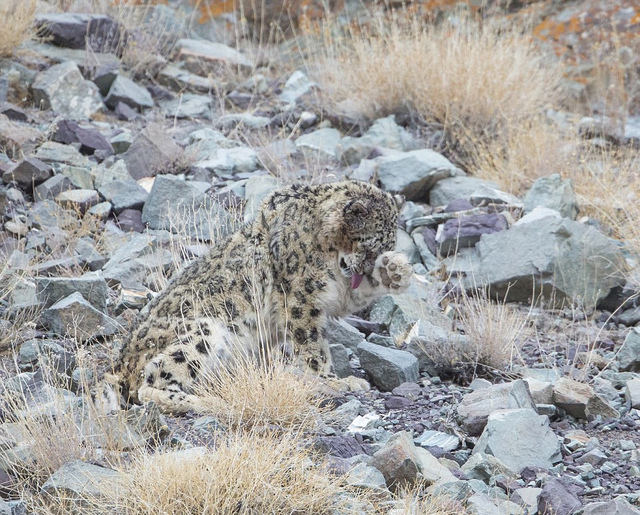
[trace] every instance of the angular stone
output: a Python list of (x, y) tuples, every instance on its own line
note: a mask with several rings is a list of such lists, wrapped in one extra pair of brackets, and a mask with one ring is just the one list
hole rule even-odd
[(78, 292), (94, 307), (100, 311), (106, 313), (107, 302), (109, 291), (106, 281), (101, 275), (93, 273), (87, 273), (79, 277), (35, 277), (36, 293), (38, 298), (45, 308), (49, 307), (73, 293)]
[(64, 175), (59, 174), (52, 177), (35, 188), (34, 193), (34, 200), (39, 201), (49, 199), (53, 199), (60, 193), (72, 189), (71, 181)]
[(249, 173), (255, 171), (258, 166), (258, 161), (256, 152), (252, 149), (247, 147), (240, 147), (236, 148), (221, 148), (216, 151), (214, 156), (204, 160), (194, 163), (193, 167), (209, 170), (220, 176), (226, 176), (238, 173)]
[(419, 372), (418, 359), (409, 352), (384, 347), (364, 341), (358, 345), (357, 350), (358, 355), (362, 367), (371, 378), (372, 382), (382, 391), (389, 391), (403, 383), (408, 382), (416, 382), (419, 378)]
[(113, 82), (105, 101), (107, 106), (113, 109), (121, 102), (135, 109), (142, 110), (145, 108), (150, 108), (155, 105), (152, 97), (148, 90), (126, 77), (119, 75)]
[(527, 467), (537, 467), (548, 469), (562, 460), (560, 441), (550, 427), (548, 417), (541, 415), (530, 409), (514, 409), (512, 410), (499, 410), (489, 415), (486, 426), (473, 451), (474, 453), (481, 452), (493, 455), (506, 465), (517, 473)]
[(354, 352), (357, 352), (358, 345), (365, 340), (365, 335), (355, 328), (350, 324), (341, 319), (330, 318), (326, 324), (327, 338), (328, 342), (334, 344), (340, 344)]
[(338, 157), (338, 148), (341, 138), (341, 134), (337, 129), (329, 128), (324, 128), (301, 136), (295, 140), (295, 144), (297, 149), (310, 159), (334, 159)]
[(615, 287), (624, 283), (623, 260), (620, 250), (614, 243), (594, 228), (566, 219), (546, 218), (496, 233), (483, 235), (476, 247), (480, 253), (481, 261), (474, 278), (474, 285), (479, 284), (489, 288), (492, 295), (508, 301), (525, 302), (542, 297), (552, 305), (560, 306), (568, 302), (579, 304), (583, 309), (590, 310)]
[(95, 52), (106, 52), (115, 51), (120, 46), (125, 44), (125, 35), (118, 24), (107, 15), (72, 13), (48, 13), (46, 14), (38, 14), (35, 19), (35, 26), (41, 36), (46, 37), (52, 44), (62, 47), (84, 50), (87, 46)]
[(617, 359), (619, 364), (619, 370), (625, 372), (625, 371), (634, 372), (640, 372), (640, 328), (632, 328), (626, 337), (624, 342), (617, 355)]
[(6, 116), (0, 114), (0, 146), (8, 157), (19, 159), (24, 155), (33, 151), (40, 140), (44, 139), (44, 134), (38, 130), (25, 124), (10, 121)]
[(490, 234), (508, 229), (508, 223), (505, 217), (500, 214), (491, 213), (489, 214), (482, 214), (465, 216), (448, 220), (441, 225), (436, 238), (440, 254), (446, 256), (457, 251), (461, 248), (474, 246), (480, 239), (483, 234)]
[(128, 232), (137, 232), (142, 233), (145, 229), (145, 225), (142, 221), (142, 212), (136, 209), (123, 209), (116, 217), (117, 226), (123, 231)]
[(539, 514), (552, 513), (555, 515), (572, 515), (581, 508), (582, 504), (580, 500), (572, 488), (568, 488), (562, 479), (552, 478), (544, 485), (540, 495), (537, 508)]
[[(181, 229), (171, 222), (174, 218), (183, 221), (185, 230), (193, 236), (206, 241), (223, 237), (231, 231), (231, 219), (228, 212), (208, 195), (204, 193), (191, 182), (187, 182), (176, 177), (165, 175), (160, 175), (156, 178), (148, 198), (144, 205), (142, 212), (142, 221), (153, 229), (177, 230)], [(167, 216), (169, 212), (172, 216)]]
[(403, 484), (411, 484), (420, 479), (424, 480), (427, 486), (439, 481), (446, 482), (456, 480), (450, 471), (427, 451), (414, 445), (411, 435), (404, 430), (393, 435), (380, 450), (373, 455), (370, 464), (379, 470), (384, 476), (387, 486), (399, 486)]
[(340, 159), (347, 164), (357, 164), (363, 159), (369, 158), (376, 148), (381, 147), (402, 151), (407, 150), (405, 142), (408, 138), (406, 131), (395, 122), (395, 115), (376, 120), (370, 128), (360, 138), (346, 137), (342, 138), (340, 145)]
[(136, 181), (144, 177), (151, 177), (162, 171), (170, 170), (182, 155), (183, 151), (181, 147), (175, 143), (173, 139), (162, 126), (156, 125), (150, 125), (143, 130), (134, 140), (130, 147), (122, 156), (126, 165), (128, 171), (132, 178)]
[(510, 478), (516, 477), (517, 473), (495, 456), (481, 452), (475, 452), (461, 467), (461, 469), (469, 479), (476, 479), (488, 483), (497, 476), (504, 476)]
[(55, 471), (43, 485), (42, 490), (55, 498), (65, 497), (76, 507), (72, 509), (72, 513), (81, 513), (83, 508), (90, 509), (90, 502), (104, 497), (107, 488), (111, 491), (116, 483), (120, 482), (124, 483), (124, 478), (122, 474), (114, 470), (102, 467), (83, 461), (70, 461)]
[(167, 87), (177, 92), (182, 92), (186, 90), (195, 91), (201, 93), (208, 93), (214, 89), (216, 85), (212, 78), (199, 76), (182, 69), (172, 64), (169, 64), (159, 72), (157, 79), (159, 84)]
[[(499, 188), (499, 185), (493, 181), (474, 177), (458, 176), (443, 178), (434, 185), (429, 192), (429, 204), (433, 207), (446, 206), (455, 200), (463, 199), (468, 201), (472, 194), (481, 186), (487, 186), (493, 188)], [(474, 207), (469, 204), (469, 208)]]
[(146, 201), (149, 195), (145, 189), (132, 180), (128, 181), (123, 181), (116, 180), (105, 183), (97, 190), (105, 199), (111, 203), (113, 207), (113, 211), (117, 214), (121, 213), (124, 209), (141, 209)]
[(597, 395), (591, 386), (585, 383), (581, 383), (565, 377), (558, 379), (554, 385), (553, 401), (556, 406), (562, 408), (575, 418), (586, 419), (590, 416), (600, 415), (605, 418), (618, 418), (620, 414), (603, 399)]
[(72, 336), (83, 342), (97, 337), (113, 335), (118, 331), (118, 324), (99, 310), (95, 309), (90, 303), (85, 300), (81, 293), (75, 292), (56, 303), (42, 313), (40, 320), (50, 330), (59, 336)]
[(345, 479), (348, 485), (359, 490), (375, 490), (386, 489), (386, 481), (384, 475), (375, 467), (367, 465), (364, 463), (360, 463), (350, 470)]
[(609, 501), (603, 502), (594, 502), (586, 505), (581, 515), (640, 515), (640, 510), (634, 507), (623, 497), (619, 496)]
[(253, 67), (253, 63), (245, 56), (238, 51), (226, 45), (205, 40), (183, 39), (179, 39), (174, 46), (177, 60), (184, 60), (190, 58), (197, 58), (207, 62), (216, 63), (223, 63), (233, 66), (238, 66), (245, 69), (245, 71), (250, 71)]
[(539, 206), (556, 210), (564, 217), (574, 220), (578, 213), (578, 209), (575, 195), (573, 189), (572, 181), (569, 179), (563, 181), (559, 174), (554, 174), (540, 178), (535, 181), (525, 197), (524, 201), (525, 213), (529, 213), (535, 208)]
[(245, 199), (244, 222), (249, 223), (253, 221), (263, 200), (272, 192), (278, 188), (279, 182), (277, 178), (271, 175), (253, 175), (245, 182)]
[(80, 127), (74, 120), (62, 120), (56, 123), (56, 132), (54, 133), (53, 140), (67, 145), (74, 143), (80, 143), (80, 152), (86, 155), (92, 155), (98, 150), (104, 151), (107, 155), (113, 154), (113, 149), (107, 140), (97, 129), (93, 128)]
[(230, 131), (236, 128), (252, 129), (254, 130), (266, 128), (270, 123), (270, 119), (263, 116), (257, 116), (250, 113), (230, 113), (218, 117), (214, 125), (218, 129), (226, 131)]
[(31, 371), (38, 364), (42, 365), (47, 364), (54, 370), (62, 375), (70, 374), (75, 366), (75, 354), (67, 351), (60, 345), (53, 340), (34, 339), (23, 342), (20, 346), (18, 360), (21, 370)]
[(375, 164), (375, 174), (384, 190), (404, 195), (407, 200), (414, 201), (426, 202), (431, 188), (442, 179), (459, 175), (464, 173), (442, 155), (430, 149), (421, 149), (377, 158), (373, 160)]
[(32, 90), (35, 104), (44, 109), (49, 109), (66, 118), (77, 120), (88, 119), (105, 108), (101, 98), (97, 86), (91, 82), (84, 79), (75, 63), (67, 61), (60, 64), (55, 65), (37, 75), (32, 85)]
[(349, 352), (346, 347), (340, 344), (330, 344), (329, 348), (332, 360), (334, 374), (339, 378), (345, 378), (352, 374), (349, 359)]
[(83, 215), (90, 207), (97, 205), (100, 201), (98, 193), (94, 190), (75, 189), (77, 190), (68, 190), (62, 192), (56, 196), (55, 201), (64, 208), (76, 209)]
[(294, 104), (297, 100), (317, 87), (316, 83), (311, 81), (306, 74), (299, 70), (296, 70), (287, 80), (284, 85), (280, 94), (278, 95), (278, 99), (282, 102), (289, 104)]
[(469, 198), (469, 202), (475, 207), (490, 205), (503, 205), (519, 209), (523, 207), (523, 204), (521, 200), (513, 195), (502, 191), (498, 188), (495, 188), (484, 185), (480, 185), (477, 190), (473, 192)]
[(535, 411), (535, 404), (532, 398), (527, 385), (523, 380), (519, 379), (510, 383), (500, 384), (477, 390), (464, 396), (457, 408), (459, 420), (463, 427), (472, 435), (479, 435), (484, 429), (490, 414), (498, 410), (523, 408)]
[(625, 389), (625, 400), (630, 404), (632, 408), (640, 409), (640, 379), (634, 379), (627, 381)]
[(50, 178), (53, 172), (51, 166), (34, 157), (22, 159), (2, 175), (3, 183), (14, 183), (19, 187), (25, 189), (30, 189)]
[(170, 118), (176, 118), (180, 119), (187, 118), (200, 118), (208, 120), (213, 119), (214, 101), (212, 97), (208, 96), (189, 93), (183, 93), (174, 99), (160, 102), (160, 106), (165, 115)]
[(88, 164), (88, 158), (82, 154), (72, 146), (66, 145), (51, 141), (47, 141), (40, 146), (36, 152), (35, 157), (46, 163), (61, 163), (72, 166), (82, 167)]

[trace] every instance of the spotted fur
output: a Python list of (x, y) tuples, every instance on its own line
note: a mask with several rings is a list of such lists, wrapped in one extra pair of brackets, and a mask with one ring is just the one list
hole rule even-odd
[(404, 255), (392, 252), (396, 242), (398, 207), (394, 197), (367, 183), (344, 181), (314, 186), (292, 186), (272, 193), (263, 202), (254, 222), (228, 237), (183, 270), (153, 301), (121, 349), (114, 369), (121, 391), (127, 401), (135, 403), (153, 400), (165, 412), (184, 412), (198, 407), (194, 387), (205, 372), (215, 372), (216, 367), (231, 360), (238, 351), (257, 359), (262, 349), (287, 342), (291, 346), (297, 363), (322, 376), (332, 377), (332, 367), (325, 326), (328, 317), (341, 317), (360, 309), (386, 293), (404, 291), (413, 272)]

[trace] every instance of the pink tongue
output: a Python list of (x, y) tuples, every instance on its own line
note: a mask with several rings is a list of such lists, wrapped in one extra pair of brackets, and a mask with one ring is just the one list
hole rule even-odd
[(361, 283), (363, 278), (363, 275), (354, 273), (351, 277), (351, 288), (353, 289), (357, 289)]

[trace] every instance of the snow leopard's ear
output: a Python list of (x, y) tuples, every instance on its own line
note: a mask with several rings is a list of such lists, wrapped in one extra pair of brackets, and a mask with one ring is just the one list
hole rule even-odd
[(404, 196), (399, 194), (394, 194), (393, 197), (398, 211), (400, 211), (404, 205), (405, 201), (405, 197)]
[(343, 211), (345, 221), (348, 226), (356, 229), (364, 226), (364, 218), (368, 215), (369, 211), (365, 203), (358, 199), (354, 199), (347, 203)]

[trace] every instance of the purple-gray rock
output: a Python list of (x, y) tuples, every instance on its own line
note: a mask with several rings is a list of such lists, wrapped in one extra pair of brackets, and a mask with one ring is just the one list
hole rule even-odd
[(141, 132), (135, 139), (127, 151), (122, 155), (127, 167), (129, 173), (133, 179), (138, 180), (144, 177), (151, 177), (160, 172), (168, 172), (176, 162), (182, 155), (183, 151), (181, 147), (174, 142), (172, 138), (163, 127), (156, 125), (150, 125)]
[(461, 248), (474, 246), (480, 239), (483, 234), (489, 234), (505, 230), (509, 227), (506, 218), (501, 214), (489, 213), (491, 214), (479, 214), (450, 219), (445, 222), (441, 231), (437, 236), (436, 240), (439, 245), (440, 255), (447, 256)]
[(142, 215), (141, 211), (134, 209), (123, 209), (116, 217), (116, 223), (120, 229), (126, 232), (135, 232), (142, 233), (145, 229), (145, 225), (142, 221)]
[(41, 184), (35, 187), (34, 192), (34, 200), (39, 201), (49, 199), (53, 199), (62, 192), (72, 189), (73, 187), (69, 178), (63, 175), (59, 174), (48, 179)]
[(51, 166), (36, 158), (30, 157), (20, 161), (2, 175), (3, 183), (14, 183), (19, 187), (25, 189), (29, 189), (43, 182), (51, 177), (53, 172)]
[(106, 15), (71, 13), (49, 13), (37, 15), (35, 21), (35, 26), (41, 36), (46, 37), (52, 44), (62, 47), (84, 50), (88, 46), (95, 52), (110, 52), (119, 49), (125, 42), (125, 35), (119, 24)]
[(0, 114), (6, 116), (9, 120), (18, 121), (28, 121), (29, 117), (25, 111), (17, 106), (11, 103), (7, 102), (2, 102), (0, 105)]
[(581, 508), (582, 504), (575, 492), (573, 485), (567, 486), (562, 479), (553, 478), (544, 485), (538, 501), (538, 513), (543, 514), (566, 515), (571, 515)]

